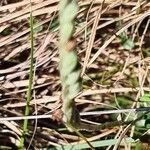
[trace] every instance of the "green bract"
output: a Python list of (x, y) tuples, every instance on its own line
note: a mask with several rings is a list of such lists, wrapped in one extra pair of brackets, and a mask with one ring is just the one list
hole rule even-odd
[(70, 86), (68, 96), (69, 99), (73, 99), (78, 93), (80, 90), (80, 83), (76, 82), (78, 83), (74, 83), (76, 84)]
[(71, 73), (66, 80), (66, 84), (71, 85), (75, 84), (79, 79), (80, 77), (80, 71), (81, 73), (80, 69), (76, 71)]
[(71, 71), (72, 73), (75, 68), (76, 68), (77, 64), (77, 57), (75, 53), (73, 52), (68, 52), (67, 54), (63, 56), (62, 60), (62, 64), (61, 62), (60, 67), (61, 67), (60, 70), (63, 76), (67, 76), (70, 75)]

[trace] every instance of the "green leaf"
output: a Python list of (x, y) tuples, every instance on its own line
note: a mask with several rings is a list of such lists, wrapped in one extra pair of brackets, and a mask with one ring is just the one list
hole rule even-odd
[(144, 94), (144, 96), (140, 97), (140, 101), (149, 102), (150, 102), (150, 94)]
[(135, 45), (131, 38), (126, 38), (124, 39), (123, 37), (122, 42), (122, 47), (123, 45), (124, 49), (129, 50), (133, 49)]
[(130, 108), (132, 104), (132, 98), (130, 96), (126, 95), (121, 95), (123, 96), (119, 95), (121, 96), (117, 96), (117, 101), (120, 106), (124, 108)]
[[(87, 143), (81, 144), (80, 143), (75, 145), (68, 144), (66, 145), (53, 148), (44, 148), (41, 150), (80, 150), (90, 148), (88, 144)], [(108, 139), (110, 140), (106, 140), (94, 141), (90, 142), (91, 144), (94, 148), (98, 148), (107, 146), (114, 145), (118, 142), (118, 139)], [(126, 139), (122, 140), (120, 145), (124, 145), (130, 143), (135, 143), (135, 140), (129, 137), (130, 138), (124, 138)]]
[(34, 34), (36, 34), (42, 31), (43, 30), (43, 26), (41, 25), (36, 27), (33, 29)]
[(145, 119), (140, 119), (142, 120), (137, 121), (136, 124), (137, 127), (145, 127), (146, 121)]

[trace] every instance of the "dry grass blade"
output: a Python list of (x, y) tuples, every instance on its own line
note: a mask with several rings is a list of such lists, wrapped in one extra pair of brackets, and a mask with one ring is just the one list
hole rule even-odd
[(94, 23), (91, 31), (91, 35), (88, 43), (88, 47), (87, 48), (85, 57), (82, 71), (81, 75), (82, 77), (84, 73), (87, 66), (88, 61), (91, 54), (91, 52), (93, 45), (96, 33), (97, 27), (99, 22), (99, 18), (100, 19), (103, 6), (103, 5), (105, 1), (106, 0), (104, 0), (101, 5), (97, 12), (97, 14), (94, 20)]
[[(138, 0), (125, 1), (119, 0), (95, 0), (91, 1), (87, 0), (79, 0), (80, 9), (75, 24), (75, 34), (78, 57), (83, 70), (82, 75), (83, 80), (82, 82), (83, 88), (76, 98), (76, 106), (81, 113), (95, 112), (104, 112), (109, 109), (113, 110), (116, 109), (122, 110), (141, 107), (149, 107), (150, 79), (150, 43), (149, 38), (150, 32), (149, 28), (150, 18), (150, 2), (147, 0), (142, 1)], [(34, 93), (30, 104), (31, 110), (30, 116), (41, 115), (54, 114), (53, 118), (37, 119), (36, 133), (35, 131), (36, 120), (29, 120), (29, 134), (26, 140), (26, 148), (34, 149), (51, 148), (58, 146), (72, 144), (83, 143), (82, 139), (73, 133), (68, 132), (64, 127), (62, 123), (57, 121), (60, 114), (55, 112), (59, 111), (62, 105), (61, 94), (61, 88), (58, 67), (59, 59), (58, 54), (59, 32), (59, 19), (58, 15), (59, 7), (58, 8), (59, 0), (32, 0), (34, 21), (35, 42), (34, 63), (35, 70), (34, 85), (33, 89)], [(29, 27), (28, 23), (30, 12), (29, 8), (30, 0), (1, 0), (0, 3), (0, 91), (0, 118), (5, 118), (23, 116), (24, 112), (25, 103), (28, 80), (30, 48), (29, 39)], [(85, 131), (80, 131), (86, 136), (89, 141), (96, 141), (101, 140), (104, 136), (107, 140), (108, 138), (121, 139), (125, 137), (132, 137), (141, 139), (137, 131), (146, 139), (149, 137), (147, 128), (143, 128), (146, 134), (139, 130), (138, 126), (135, 124), (126, 132), (122, 133), (123, 129), (125, 132), (125, 126), (118, 127), (106, 128), (98, 132), (94, 132), (90, 133)], [(22, 129), (22, 121), (17, 120), (15, 121), (6, 121), (0, 122), (0, 142), (5, 147), (15, 149), (20, 137)], [(107, 114), (99, 116), (95, 115), (86, 115), (80, 117), (88, 123), (93, 124), (95, 122), (101, 123), (110, 122), (117, 120), (121, 120), (135, 119), (140, 113), (123, 113), (115, 115)], [(129, 45), (132, 39), (134, 46), (131, 50), (124, 49), (124, 42), (128, 39)], [(142, 144), (146, 150), (146, 143), (150, 142), (146, 140)], [(130, 145), (125, 146), (125, 144), (120, 149), (130, 148)], [(144, 97), (147, 101), (141, 101)], [(30, 146), (31, 137), (33, 141)], [(136, 145), (132, 144), (134, 150)], [(86, 29), (86, 39), (84, 34)], [(33, 133), (35, 133), (34, 138), (32, 138)], [(149, 121), (145, 120), (146, 124)], [(88, 49), (86, 44), (88, 42)], [(122, 137), (119, 137), (121, 133)]]

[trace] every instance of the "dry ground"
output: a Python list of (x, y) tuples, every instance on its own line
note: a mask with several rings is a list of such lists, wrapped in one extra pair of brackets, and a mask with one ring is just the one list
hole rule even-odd
[[(149, 0), (137, 1), (139, 0), (106, 0), (102, 7), (101, 0), (90, 1), (88, 0), (79, 0), (80, 9), (76, 21), (76, 31), (74, 35), (76, 39), (77, 50), (80, 62), (82, 66), (83, 88), (77, 97), (76, 102), (78, 109), (82, 112), (97, 110), (111, 109), (116, 107), (121, 108), (133, 108), (140, 107), (141, 103), (138, 102), (141, 96), (150, 91), (150, 29), (149, 25), (150, 21), (150, 4)], [(23, 116), (25, 107), (26, 94), (28, 83), (30, 45), (29, 28), (30, 0), (1, 0), (0, 3), (0, 83), (0, 117)], [(58, 43), (59, 39), (58, 34), (59, 29), (58, 10), (58, 4), (59, 0), (32, 0), (32, 7), (34, 19), (34, 23), (37, 27), (35, 30), (34, 69), (34, 80), (33, 97), (31, 101), (31, 115), (52, 114), (53, 111), (61, 107), (60, 97), (61, 93), (61, 88), (59, 76), (58, 64), (59, 60), (58, 55)], [(63, 145), (70, 143), (75, 144), (78, 140), (84, 141), (76, 135), (65, 130), (62, 124), (50, 119), (29, 120), (29, 135), (26, 141), (26, 148), (32, 140), (30, 149), (39, 149), (43, 147), (49, 147)], [(0, 121), (0, 145), (16, 148), (15, 146), (19, 143), (19, 139), (22, 131), (22, 120), (16, 121)], [(122, 127), (111, 128), (98, 132), (84, 134), (90, 141), (111, 138), (119, 135), (124, 128)], [(84, 116), (85, 119), (101, 123), (114, 120), (118, 117), (116, 116), (104, 115), (102, 116)], [(127, 51), (121, 42), (123, 37), (133, 40), (134, 47)], [(133, 137), (139, 135), (142, 141), (143, 133), (137, 134), (133, 125), (125, 135)], [(150, 142), (144, 139), (143, 142), (148, 144)], [(149, 106), (146, 102), (143, 106)]]

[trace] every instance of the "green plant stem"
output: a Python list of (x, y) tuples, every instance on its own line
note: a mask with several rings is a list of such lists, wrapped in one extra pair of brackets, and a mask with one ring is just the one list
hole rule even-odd
[[(34, 44), (34, 40), (33, 25), (33, 21), (32, 12), (30, 12), (30, 35), (31, 41), (30, 39), (31, 43), (30, 58), (30, 67), (29, 78), (29, 82), (27, 94), (26, 104), (25, 111), (25, 116), (28, 116), (30, 112), (30, 101), (32, 97), (32, 91), (33, 75), (33, 58)], [(23, 149), (26, 136), (27, 136), (28, 130), (28, 119), (24, 119), (23, 127), (23, 131), (19, 147), (19, 149)]]
[(76, 0), (61, 0), (60, 3), (60, 10), (59, 14), (60, 26), (60, 35), (59, 52), (60, 62), (59, 67), (61, 80), (62, 88), (62, 94), (63, 104), (62, 108), (63, 114), (63, 121), (69, 130), (72, 131), (72, 129), (68, 126), (71, 125), (76, 128), (76, 124), (78, 121), (78, 114), (76, 115), (74, 98), (78, 93), (79, 92), (81, 87), (80, 78), (80, 66), (78, 62), (77, 55), (75, 51), (75, 48), (68, 45), (72, 44), (70, 43), (75, 44), (75, 41), (73, 40), (74, 24), (75, 20), (74, 20), (77, 14), (78, 10), (78, 5)]

